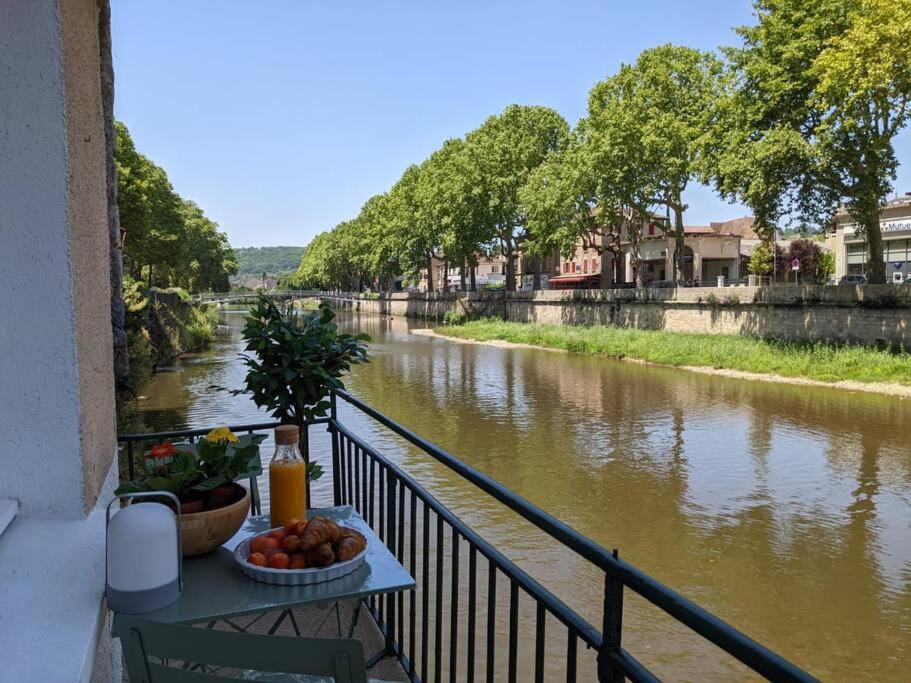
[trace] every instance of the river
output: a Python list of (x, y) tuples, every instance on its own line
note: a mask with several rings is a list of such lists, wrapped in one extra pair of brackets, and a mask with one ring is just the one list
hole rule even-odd
[[(417, 321), (342, 313), (341, 327), (371, 334), (371, 363), (356, 368), (346, 383), (354, 394), (512, 489), (653, 576), (826, 681), (908, 681), (911, 656), (911, 401), (860, 393), (739, 380), (592, 357), (529, 349), (508, 349), (459, 343), (408, 334)], [(417, 477), (446, 504), (594, 624), (600, 625), (600, 584), (596, 573), (559, 550), (515, 515), (464, 486), (455, 476), (347, 410), (341, 417)], [(242, 312), (225, 312), (219, 337), (211, 352), (183, 358), (173, 370), (156, 374), (138, 402), (138, 417), (148, 431), (268, 420), (248, 399), (214, 391), (211, 386), (241, 387), (245, 369), (239, 358)], [(700, 641), (627, 591), (623, 645), (659, 674), (673, 680), (743, 680), (750, 676), (720, 651)], [(328, 439), (319, 433), (313, 436), (313, 456), (328, 461)], [(331, 503), (328, 476), (313, 489), (317, 504)]]

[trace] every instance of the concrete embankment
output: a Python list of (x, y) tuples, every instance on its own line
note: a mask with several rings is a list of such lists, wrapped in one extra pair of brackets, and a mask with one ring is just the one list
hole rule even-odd
[(448, 311), (511, 321), (577, 325), (615, 325), (628, 328), (772, 338), (787, 341), (820, 341), (911, 350), (911, 286), (881, 285), (845, 286), (790, 286), (769, 287), (586, 290), (523, 292), (479, 292), (458, 296), (454, 294), (386, 294), (369, 298), (356, 294), (331, 294), (337, 308), (381, 314), (404, 316), (440, 321)]

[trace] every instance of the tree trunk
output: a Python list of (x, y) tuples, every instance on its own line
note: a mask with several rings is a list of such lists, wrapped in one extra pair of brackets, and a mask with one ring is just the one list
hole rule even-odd
[(449, 276), (449, 264), (448, 260), (445, 260), (443, 268), (443, 292), (448, 294), (449, 290), (449, 282), (448, 278)]
[(463, 259), (462, 264), (460, 268), (460, 291), (464, 293), (466, 290), (466, 279), (467, 259)]
[(433, 273), (433, 260), (432, 256), (428, 255), (426, 260), (427, 280), (427, 291), (430, 293), (434, 292)]
[(677, 203), (674, 208), (675, 219), (674, 231), (675, 243), (674, 266), (674, 278), (677, 285), (682, 286), (685, 282), (684, 266), (685, 260), (685, 237), (683, 219), (683, 209), (678, 196)]
[(470, 291), (475, 292), (476, 290), (476, 266), (472, 265), (470, 269), (469, 274), (470, 279), (469, 281)]
[(504, 247), (503, 251), (506, 261), (506, 265), (505, 269), (506, 273), (506, 280), (505, 287), (506, 291), (513, 292), (516, 290), (515, 275), (515, 265), (513, 257), (513, 248), (511, 242), (504, 242)]
[(533, 290), (537, 291), (541, 290), (541, 272), (542, 268), (541, 257), (537, 255), (532, 257), (533, 281)]
[(872, 284), (886, 284), (886, 276), (885, 262), (883, 258), (883, 243), (879, 217), (878, 204), (875, 211), (865, 211), (863, 216), (858, 218), (863, 228), (866, 236), (867, 254), (866, 274), (868, 282)]

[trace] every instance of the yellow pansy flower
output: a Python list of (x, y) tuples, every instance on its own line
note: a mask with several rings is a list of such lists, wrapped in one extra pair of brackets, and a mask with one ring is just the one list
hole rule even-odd
[(239, 441), (238, 437), (232, 433), (228, 427), (219, 427), (210, 431), (205, 438), (211, 443), (216, 443), (220, 441), (225, 441), (237, 444)]

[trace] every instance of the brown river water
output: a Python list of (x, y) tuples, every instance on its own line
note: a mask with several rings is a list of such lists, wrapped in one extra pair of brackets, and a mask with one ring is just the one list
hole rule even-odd
[[(356, 368), (346, 383), (353, 394), (492, 477), (679, 592), (822, 679), (836, 681), (911, 681), (911, 401), (892, 397), (717, 377), (580, 355), (464, 344), (408, 334), (422, 322), (342, 313), (340, 325), (372, 335), (371, 363)], [(600, 625), (602, 581), (588, 564), (557, 547), (536, 529), (365, 418), (342, 409), (342, 420), (396, 461), (481, 534), (596, 626)], [(239, 358), (242, 312), (226, 312), (217, 343), (210, 352), (182, 359), (174, 369), (156, 374), (138, 404), (139, 431), (248, 423), (270, 419), (247, 399), (216, 392), (210, 385), (241, 387), (244, 370)], [(623, 646), (667, 681), (754, 680), (746, 669), (627, 591), (624, 617)], [(534, 641), (522, 632), (519, 680), (528, 680)], [(332, 504), (328, 476), (314, 486), (314, 505)], [(313, 434), (313, 457), (329, 463), (329, 439)], [(553, 624), (554, 650), (565, 651), (565, 631)], [(556, 657), (548, 661), (547, 680), (563, 676)], [(590, 656), (579, 673), (582, 680), (590, 673)], [(263, 458), (271, 457), (271, 442), (266, 442)]]

